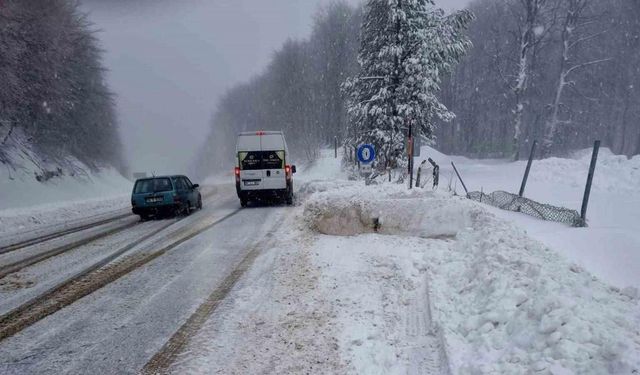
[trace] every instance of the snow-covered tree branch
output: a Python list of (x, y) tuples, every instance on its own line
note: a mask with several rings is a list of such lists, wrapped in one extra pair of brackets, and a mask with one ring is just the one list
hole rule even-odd
[(439, 100), (436, 95), (440, 88), (441, 75), (450, 71), (461, 58), (469, 46), (469, 41), (463, 33), (473, 16), (465, 10), (447, 16), (429, 0), (369, 0), (365, 6), (358, 60), (360, 67), (358, 74), (345, 82), (343, 88), (348, 97), (348, 111), (350, 120), (345, 144), (351, 146), (365, 142), (374, 144), (379, 151), (385, 165), (394, 165), (402, 152), (407, 130), (412, 127), (415, 135), (432, 140), (434, 131), (434, 119), (449, 120), (454, 116)]

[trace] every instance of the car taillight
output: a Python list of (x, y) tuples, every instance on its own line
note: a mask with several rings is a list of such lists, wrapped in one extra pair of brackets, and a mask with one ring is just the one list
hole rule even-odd
[(240, 179), (240, 169), (239, 167), (235, 167), (235, 172), (234, 172), (236, 179), (236, 181), (239, 181)]

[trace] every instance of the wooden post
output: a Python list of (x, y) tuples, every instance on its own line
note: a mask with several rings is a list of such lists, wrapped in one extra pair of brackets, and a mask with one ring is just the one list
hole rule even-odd
[(520, 197), (523, 197), (524, 192), (528, 178), (532, 162), (534, 156), (537, 143), (536, 139), (535, 141), (534, 139), (532, 146), (529, 157), (528, 161), (523, 178), (520, 189), (519, 194)]
[(338, 152), (337, 151), (338, 147), (338, 143), (337, 136), (334, 136), (334, 148), (335, 158), (339, 157), (338, 156)]
[(581, 217), (582, 225), (586, 227), (586, 215), (588, 203), (589, 200), (591, 187), (598, 155), (600, 144), (600, 140), (596, 140), (594, 143), (587, 181), (583, 198), (581, 210)]

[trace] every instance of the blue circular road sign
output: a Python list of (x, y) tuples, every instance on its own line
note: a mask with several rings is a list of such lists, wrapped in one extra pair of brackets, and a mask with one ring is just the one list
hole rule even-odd
[(358, 147), (357, 154), (358, 160), (362, 163), (367, 164), (373, 162), (375, 158), (375, 150), (373, 146), (369, 144), (363, 144)]

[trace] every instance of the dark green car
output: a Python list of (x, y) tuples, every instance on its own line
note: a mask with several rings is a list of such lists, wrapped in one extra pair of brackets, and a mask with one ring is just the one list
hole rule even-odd
[(200, 193), (198, 184), (193, 184), (186, 176), (180, 175), (173, 176), (160, 176), (149, 178), (144, 178), (136, 180), (133, 190), (131, 200), (133, 213), (140, 216), (142, 220), (163, 215), (189, 215), (193, 209), (202, 209), (202, 198)]

